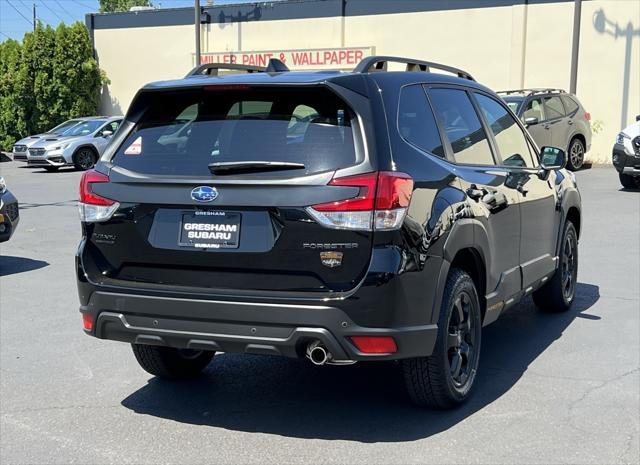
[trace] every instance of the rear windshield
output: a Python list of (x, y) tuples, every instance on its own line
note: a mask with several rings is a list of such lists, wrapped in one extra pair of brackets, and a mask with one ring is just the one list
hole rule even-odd
[(208, 167), (209, 163), (222, 163), (252, 161), (282, 162), (303, 164), (304, 168), (287, 171), (293, 176), (332, 170), (347, 167), (357, 163), (352, 126), (355, 122), (355, 116), (348, 106), (329, 90), (321, 88), (241, 88), (237, 86), (212, 86), (207, 88), (193, 89), (147, 95), (147, 103), (140, 121), (117, 151), (112, 161), (117, 165), (136, 172), (152, 174), (212, 176)]

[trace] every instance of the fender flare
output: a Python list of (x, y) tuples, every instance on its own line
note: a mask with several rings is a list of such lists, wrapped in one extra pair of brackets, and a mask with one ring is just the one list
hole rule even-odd
[(582, 220), (581, 197), (577, 189), (572, 188), (566, 190), (561, 202), (561, 217), (560, 226), (556, 243), (556, 256), (559, 256), (562, 239), (562, 235), (567, 221), (568, 213), (571, 208), (575, 208), (578, 212), (580, 219), (580, 227), (575, 229), (577, 229), (578, 239), (580, 238), (582, 226)]
[(436, 294), (433, 299), (430, 320), (432, 324), (437, 323), (439, 316), (439, 312), (442, 304), (447, 279), (451, 265), (457, 253), (464, 249), (472, 249), (478, 254), (484, 267), (483, 271), (485, 275), (484, 284), (484, 289), (477, 289), (481, 303), (486, 298), (487, 290), (487, 262), (486, 258), (489, 252), (489, 242), (486, 229), (477, 219), (459, 219), (454, 225), (449, 233), (443, 248), (443, 259), (438, 278), (436, 289)]

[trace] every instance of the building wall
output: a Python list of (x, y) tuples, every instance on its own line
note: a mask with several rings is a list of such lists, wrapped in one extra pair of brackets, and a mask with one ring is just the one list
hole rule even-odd
[[(383, 14), (334, 16), (307, 18), (213, 22), (202, 27), (202, 52), (249, 51), (338, 47), (375, 47), (375, 54), (402, 55), (442, 62), (468, 70), (479, 81), (495, 89), (527, 87), (569, 87), (573, 15), (573, 1), (512, 3), (504, 1), (492, 6)], [(607, 162), (615, 135), (640, 112), (640, 2), (633, 0), (583, 0), (577, 95), (591, 115), (596, 129), (589, 158), (593, 162)], [(124, 113), (138, 88), (147, 82), (184, 76), (193, 66), (193, 25), (167, 25), (150, 27), (100, 28), (94, 30), (94, 42), (101, 68), (105, 70), (112, 83), (104, 88), (103, 112), (109, 114)]]

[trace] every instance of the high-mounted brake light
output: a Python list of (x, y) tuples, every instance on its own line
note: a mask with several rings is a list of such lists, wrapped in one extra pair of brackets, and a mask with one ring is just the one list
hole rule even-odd
[(109, 177), (94, 170), (88, 170), (83, 174), (80, 182), (79, 195), (79, 212), (81, 221), (86, 222), (98, 222), (107, 221), (119, 207), (119, 203), (107, 198), (101, 196), (93, 192), (92, 185), (98, 183), (104, 183), (109, 182)]
[(307, 208), (307, 212), (317, 221), (324, 226), (336, 229), (367, 230), (389, 230), (398, 229), (402, 223), (409, 205), (413, 188), (413, 182), (410, 176), (404, 173), (394, 172), (373, 172), (364, 174), (331, 179), (330, 186), (346, 186), (359, 188), (358, 193), (353, 197), (333, 202), (314, 205)]

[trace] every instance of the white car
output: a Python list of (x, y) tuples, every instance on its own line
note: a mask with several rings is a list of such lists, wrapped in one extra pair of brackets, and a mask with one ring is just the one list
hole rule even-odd
[(117, 130), (122, 120), (121, 116), (115, 117), (96, 117), (84, 118), (78, 123), (62, 134), (42, 138), (29, 148), (27, 159), (28, 166), (42, 167), (49, 171), (54, 171), (63, 166), (74, 166), (80, 170), (87, 170), (94, 166), (108, 144), (111, 137)]
[(620, 181), (623, 187), (631, 189), (640, 187), (640, 114), (636, 118), (636, 122), (627, 127), (618, 134), (613, 150), (612, 160), (615, 167), (619, 174)]
[(37, 142), (44, 137), (64, 135), (64, 133), (83, 120), (79, 119), (70, 119), (44, 133), (28, 136), (16, 142), (13, 146), (13, 161), (22, 161), (26, 162), (27, 160), (28, 149)]

